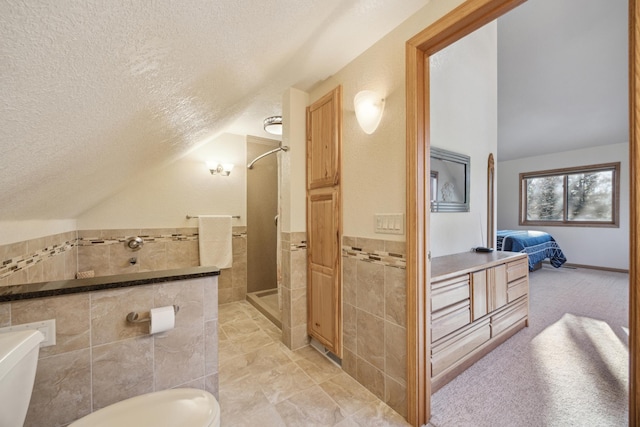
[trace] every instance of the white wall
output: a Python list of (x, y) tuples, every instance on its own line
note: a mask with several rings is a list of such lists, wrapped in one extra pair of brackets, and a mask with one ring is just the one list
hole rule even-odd
[(621, 143), (548, 155), (524, 158), (510, 161), (498, 162), (496, 169), (498, 194), (497, 223), (498, 229), (531, 229), (518, 225), (519, 187), (519, 173), (576, 166), (581, 166), (621, 161), (620, 189), (620, 228), (546, 227), (535, 227), (535, 229), (547, 232), (554, 237), (565, 254), (568, 263), (628, 270), (629, 266), (629, 176), (628, 143)]
[[(406, 171), (405, 167), (406, 143), (405, 48), (406, 41), (464, 1), (461, 0), (443, 0), (431, 2), (341, 70), (325, 80), (310, 92), (310, 104), (340, 84), (343, 86), (343, 144), (342, 153), (343, 235), (402, 241), (406, 240), (406, 235), (374, 234), (374, 214), (379, 213), (406, 213)], [(379, 128), (371, 135), (365, 134), (357, 123), (353, 106), (353, 98), (360, 91), (365, 89), (378, 91), (385, 99), (385, 109)]]
[(306, 230), (306, 107), (309, 103), (309, 97), (307, 93), (294, 88), (289, 88), (283, 96), (283, 131), (282, 140), (284, 145), (289, 147), (289, 151), (281, 154), (281, 171), (280, 176), (281, 230), (285, 232), (302, 232)]
[[(127, 187), (77, 217), (77, 229), (147, 228), (160, 228), (197, 227), (197, 220), (186, 220), (186, 215), (212, 214), (227, 215), (241, 215), (240, 219), (234, 219), (232, 225), (246, 225), (246, 137), (242, 135), (223, 134), (184, 157), (172, 163), (145, 175), (137, 181), (131, 182)], [(206, 160), (217, 160), (223, 163), (233, 163), (235, 167), (229, 176), (211, 175), (205, 164)]]
[(64, 220), (39, 220), (17, 221), (0, 221), (0, 245), (8, 244), (47, 236), (77, 230), (77, 225), (75, 219), (68, 219)]
[(472, 247), (487, 245), (486, 215), (487, 211), (487, 166), (489, 154), (497, 151), (497, 25), (494, 21), (434, 55), (431, 59), (430, 73), (431, 145), (440, 148), (467, 155), (471, 157), (470, 204), (470, 213), (431, 213), (430, 227), (431, 249), (433, 257), (467, 251)]

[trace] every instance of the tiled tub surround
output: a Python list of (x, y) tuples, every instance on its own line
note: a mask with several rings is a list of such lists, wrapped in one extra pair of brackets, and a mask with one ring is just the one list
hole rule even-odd
[[(0, 287), (19, 284), (74, 279), (76, 273), (93, 270), (96, 277), (199, 266), (198, 233), (197, 226), (187, 228), (81, 230), (0, 246)], [(236, 227), (232, 228), (233, 262), (232, 268), (222, 270), (219, 279), (219, 300), (221, 304), (245, 299), (246, 293), (247, 262), (246, 243), (246, 227)], [(135, 252), (125, 248), (124, 242), (128, 236), (140, 236), (144, 241), (143, 248)], [(136, 257), (136, 263), (132, 265), (129, 261), (132, 257)]]
[(28, 283), (74, 279), (77, 271), (77, 235), (75, 231), (63, 233), (0, 246), (0, 287)]
[[(138, 286), (0, 303), (0, 326), (8, 326), (56, 318), (57, 345), (41, 349), (34, 389), (25, 426), (63, 426), (91, 412), (132, 396), (159, 390), (183, 386), (204, 389), (218, 396), (218, 326), (217, 275), (183, 280), (142, 285)], [(127, 314), (132, 311), (143, 313), (152, 308), (173, 304), (180, 306), (174, 329), (153, 335), (148, 335), (148, 324), (128, 324), (125, 319)]]
[(289, 349), (296, 350), (309, 344), (309, 338), (307, 334), (307, 257), (306, 232), (281, 232), (282, 259), (282, 296), (283, 300), (282, 311), (282, 332), (283, 342)]
[(343, 265), (343, 343), (344, 347), (342, 367), (345, 371), (378, 397), (403, 416), (407, 416), (406, 399), (406, 255), (405, 242), (399, 242), (344, 236), (343, 241), (342, 257)]

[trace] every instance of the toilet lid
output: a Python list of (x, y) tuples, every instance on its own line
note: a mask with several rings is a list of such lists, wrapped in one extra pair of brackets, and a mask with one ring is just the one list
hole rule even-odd
[(104, 427), (121, 426), (144, 427), (208, 427), (219, 415), (219, 406), (214, 396), (204, 390), (190, 389), (171, 389), (138, 396), (119, 402), (94, 412), (72, 423), (69, 427)]

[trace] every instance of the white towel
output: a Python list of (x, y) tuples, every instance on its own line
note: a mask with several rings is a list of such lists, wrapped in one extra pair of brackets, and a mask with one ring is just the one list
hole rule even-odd
[(216, 266), (219, 268), (232, 268), (232, 239), (231, 216), (199, 215), (199, 253), (201, 266)]

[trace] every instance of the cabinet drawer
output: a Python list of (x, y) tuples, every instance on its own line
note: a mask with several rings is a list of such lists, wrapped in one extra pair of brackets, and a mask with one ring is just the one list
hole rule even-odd
[(432, 347), (432, 356), (431, 360), (432, 368), (432, 377), (435, 377), (481, 345), (490, 339), (491, 333), (489, 319), (486, 319), (480, 322), (477, 322), (450, 336), (443, 339)]
[(467, 298), (467, 300), (441, 310), (432, 313), (431, 338), (431, 343), (462, 327), (470, 323), (471, 321), (470, 302)]
[(528, 272), (528, 258), (523, 259), (518, 261), (510, 262), (507, 265), (507, 281), (511, 282), (520, 278), (527, 276)]
[(469, 287), (469, 275), (465, 275), (444, 281), (432, 284), (431, 305), (432, 312), (436, 311), (456, 303), (469, 299), (470, 295)]
[(508, 289), (508, 302), (510, 303), (522, 296), (528, 294), (528, 278), (523, 278), (509, 284)]
[(507, 307), (491, 317), (491, 335), (493, 338), (511, 326), (528, 315), (528, 299), (525, 297), (512, 304), (507, 306)]

